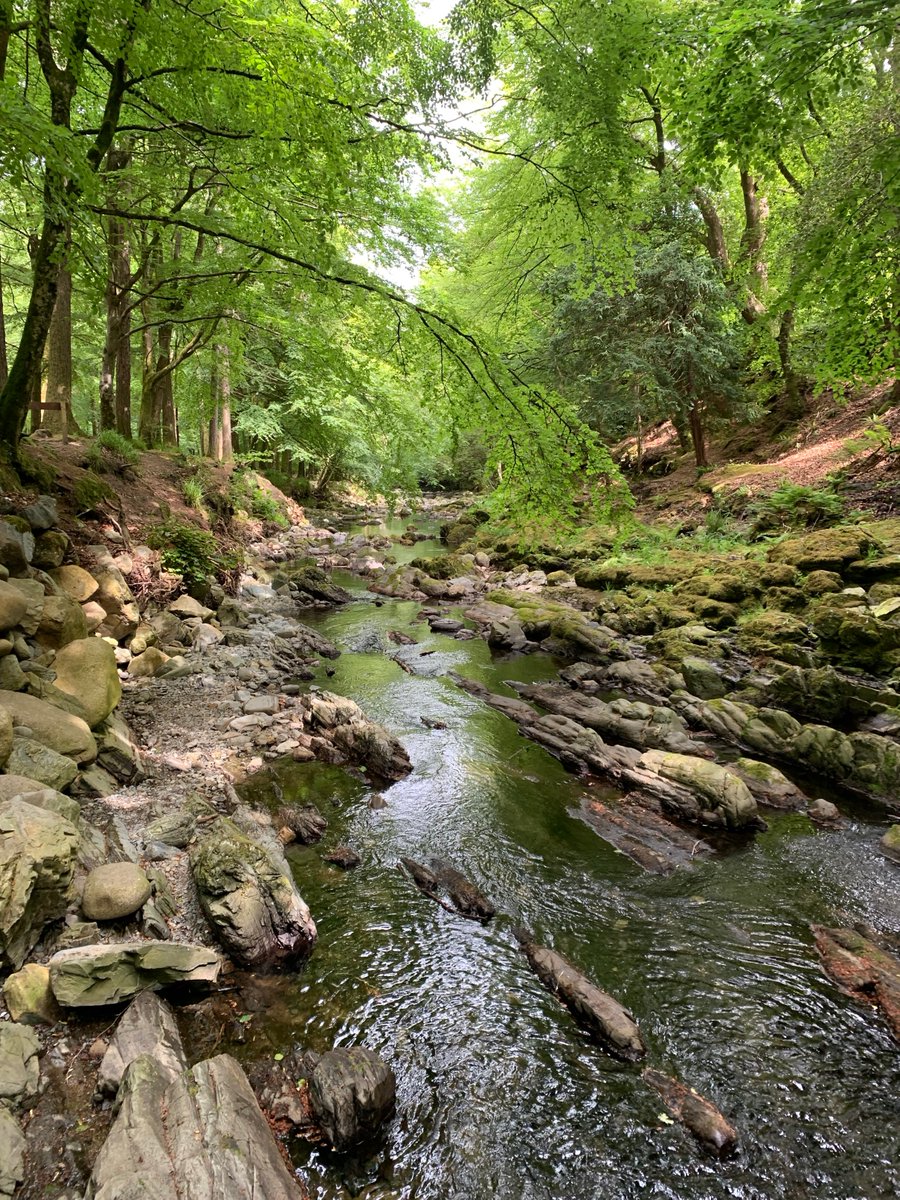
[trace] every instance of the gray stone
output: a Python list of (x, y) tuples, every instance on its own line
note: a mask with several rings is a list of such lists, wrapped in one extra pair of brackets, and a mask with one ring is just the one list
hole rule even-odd
[(39, 1085), (39, 1075), (38, 1056), (40, 1048), (37, 1036), (33, 1028), (13, 1022), (1, 1022), (0, 1027), (0, 1102), (9, 1106), (25, 1103), (37, 1096)]
[(301, 1190), (290, 1173), (239, 1064), (227, 1054), (208, 1060), (173, 1078), (147, 1054), (129, 1064), (119, 1090), (119, 1112), (96, 1161), (84, 1200), (301, 1200)]
[(55, 649), (87, 637), (87, 621), (80, 604), (64, 594), (45, 596), (40, 624), (35, 634), (36, 641), (43, 647)]
[(640, 765), (686, 787), (699, 797), (702, 809), (719, 819), (730, 828), (737, 829), (752, 825), (758, 816), (756, 801), (744, 781), (726, 768), (711, 762), (691, 756), (652, 750), (641, 755)]
[(55, 812), (73, 824), (78, 821), (80, 814), (80, 806), (75, 800), (44, 784), (29, 777), (7, 773), (0, 776), (0, 802), (16, 799), (21, 800), (29, 804)]
[(279, 704), (278, 697), (274, 695), (265, 695), (251, 698), (244, 705), (244, 710), (245, 714), (267, 714), (274, 715), (278, 713), (279, 709)]
[(48, 968), (44, 964), (28, 963), (18, 971), (10, 975), (3, 984), (4, 999), (13, 1020), (27, 1025), (54, 1024), (60, 1015), (52, 993)]
[(41, 533), (51, 529), (59, 523), (59, 514), (57, 502), (54, 497), (46, 495), (40, 495), (36, 501), (28, 505), (22, 510), (22, 514), (36, 533)]
[(393, 1109), (396, 1095), (396, 1083), (393, 1071), (375, 1052), (360, 1047), (334, 1049), (321, 1056), (311, 1074), (309, 1081), (310, 1101), (316, 1118), (332, 1145), (341, 1151), (363, 1141), (377, 1133)]
[(58, 952), (49, 961), (51, 983), (56, 1001), (67, 1007), (98, 1007), (122, 1002), (147, 989), (179, 984), (212, 984), (216, 982), (221, 966), (219, 956), (207, 948), (195, 945), (162, 941), (145, 941), (77, 947)]
[(45, 600), (44, 588), (37, 580), (29, 578), (15, 578), (8, 581), (8, 586), (16, 590), (26, 605), (26, 613), (17, 623), (18, 627), (22, 629), (26, 635), (33, 636), (39, 627), (43, 611)]
[(0, 1106), (0, 1195), (11, 1196), (17, 1185), (24, 1180), (24, 1167), (25, 1139), (17, 1121), (6, 1109)]
[(62, 564), (71, 544), (67, 535), (58, 529), (42, 533), (36, 540), (33, 562), (33, 567), (48, 571), (57, 568)]
[(56, 687), (79, 700), (89, 726), (95, 727), (107, 718), (120, 701), (122, 689), (118, 674), (114, 649), (111, 644), (97, 637), (86, 637), (61, 647), (54, 660), (53, 668), (56, 673)]
[(687, 690), (701, 699), (713, 699), (725, 696), (727, 689), (719, 673), (711, 663), (706, 660), (695, 657), (688, 657), (681, 662), (681, 671)]
[(98, 746), (97, 760), (101, 766), (122, 783), (137, 783), (144, 775), (142, 759), (129, 727), (122, 717), (114, 713), (96, 731)]
[(128, 665), (128, 675), (139, 678), (154, 677), (169, 660), (169, 656), (156, 646), (150, 646), (142, 653), (132, 658)]
[(129, 916), (141, 908), (150, 897), (152, 889), (145, 872), (138, 865), (128, 862), (104, 864), (91, 871), (86, 879), (82, 899), (82, 911), (87, 918), (93, 920), (115, 920)]
[(0, 690), (11, 691), (22, 691), (28, 683), (28, 677), (21, 667), (17, 658), (10, 654), (0, 659)]
[(307, 906), (298, 892), (289, 867), (274, 836), (264, 846), (262, 827), (257, 827), (252, 839), (231, 820), (220, 818), (209, 826), (207, 833), (191, 852), (191, 869), (203, 911), (231, 957), (240, 965), (250, 967), (279, 965), (309, 954), (316, 940), (316, 928)]
[(198, 618), (202, 621), (206, 621), (211, 617), (215, 615), (213, 610), (205, 606), (189, 595), (184, 595), (170, 603), (167, 607), (167, 611), (182, 619), (189, 618)]
[(15, 774), (31, 778), (47, 787), (60, 791), (72, 784), (78, 774), (78, 768), (73, 759), (57, 752), (30, 738), (15, 737), (13, 743), (13, 747), (7, 762), (8, 769)]
[(16, 725), (24, 725), (31, 729), (34, 739), (60, 754), (70, 757), (79, 763), (91, 762), (97, 754), (96, 742), (86, 722), (80, 718), (38, 698), (18, 692), (0, 691), (0, 707), (9, 713)]
[(141, 994), (134, 1000), (121, 1018), (100, 1065), (98, 1080), (98, 1091), (101, 1095), (115, 1096), (128, 1065), (143, 1055), (149, 1055), (165, 1076), (173, 1080), (188, 1067), (174, 1015), (169, 1005), (154, 993), (149, 991)]
[(0, 563), (8, 569), (13, 575), (26, 571), (31, 562), (34, 551), (34, 536), (30, 533), (23, 533), (7, 521), (0, 519)]
[(16, 588), (7, 582), (0, 580), (0, 630), (5, 631), (19, 625), (28, 610), (28, 604), (24, 595)]
[(57, 814), (17, 799), (0, 802), (0, 962), (19, 968), (39, 938), (46, 924), (62, 916), (66, 910), (79, 854), (79, 834), (74, 825)]
[(182, 808), (173, 812), (162, 816), (148, 825), (145, 832), (148, 842), (158, 842), (170, 847), (181, 849), (185, 848), (193, 838), (196, 831), (196, 817), (188, 809)]

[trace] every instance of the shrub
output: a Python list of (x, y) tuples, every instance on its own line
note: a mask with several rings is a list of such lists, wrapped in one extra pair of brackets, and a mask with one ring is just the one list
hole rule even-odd
[(288, 528), (290, 523), (280, 507), (278, 501), (261, 487), (256, 476), (248, 472), (235, 472), (232, 477), (229, 489), (230, 496), (235, 508), (255, 518), (275, 524), (283, 528)]
[(831, 488), (814, 488), (785, 481), (771, 494), (760, 499), (753, 507), (755, 519), (753, 533), (757, 533), (795, 528), (809, 528), (836, 523), (845, 516), (844, 500)]
[(151, 532), (147, 542), (153, 549), (159, 550), (163, 568), (182, 577), (188, 589), (206, 590), (212, 580), (217, 579), (227, 584), (232, 583), (241, 565), (241, 556), (236, 550), (223, 548), (212, 533), (169, 515)]
[(133, 467), (139, 462), (139, 452), (131, 442), (114, 430), (105, 430), (95, 438), (87, 454), (87, 464), (93, 471), (110, 471), (121, 474), (129, 467)]
[(196, 475), (185, 480), (182, 486), (182, 493), (185, 503), (190, 507), (199, 511), (202, 509), (204, 496), (204, 489), (201, 481)]

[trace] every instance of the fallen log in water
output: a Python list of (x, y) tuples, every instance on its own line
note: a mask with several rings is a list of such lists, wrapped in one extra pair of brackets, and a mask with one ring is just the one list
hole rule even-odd
[[(455, 911), (465, 917), (485, 923), (495, 915), (495, 907), (476, 886), (454, 867), (440, 859), (431, 859), (431, 868), (405, 857), (400, 860), (421, 892), (441, 905), (449, 911)], [(449, 897), (453, 908), (442, 899), (444, 893)]]
[(900, 959), (884, 950), (871, 939), (852, 929), (830, 928), (813, 925), (812, 929), (818, 951), (826, 971), (847, 994), (882, 1011), (895, 1037), (900, 1041)]
[(735, 1151), (738, 1141), (737, 1131), (713, 1104), (691, 1088), (652, 1068), (646, 1068), (642, 1075), (643, 1079), (659, 1093), (672, 1116), (687, 1128), (702, 1145), (720, 1157), (726, 1157)]
[(646, 1056), (647, 1050), (633, 1016), (625, 1007), (582, 974), (563, 956), (548, 948), (537, 945), (526, 931), (518, 931), (517, 936), (523, 951), (532, 968), (545, 987), (559, 996), (578, 1022), (602, 1044), (612, 1055), (625, 1061), (638, 1061)]

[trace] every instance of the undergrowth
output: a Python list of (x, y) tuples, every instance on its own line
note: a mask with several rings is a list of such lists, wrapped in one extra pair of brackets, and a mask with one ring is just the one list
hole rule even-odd
[(229, 590), (233, 590), (242, 562), (242, 556), (236, 549), (224, 547), (213, 534), (168, 514), (153, 530), (148, 538), (148, 545), (159, 551), (163, 568), (181, 576), (187, 589), (205, 591), (214, 580), (220, 582)]

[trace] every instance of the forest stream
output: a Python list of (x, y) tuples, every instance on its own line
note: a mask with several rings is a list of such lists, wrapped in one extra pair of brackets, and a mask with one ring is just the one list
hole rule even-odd
[[(840, 992), (821, 970), (809, 923), (900, 925), (900, 875), (873, 847), (865, 809), (859, 808), (839, 830), (816, 830), (797, 813), (767, 812), (768, 830), (668, 876), (648, 875), (598, 837), (580, 817), (582, 800), (594, 793), (539, 747), (521, 737), (514, 723), (448, 681), (450, 669), (504, 691), (504, 680), (546, 681), (560, 665), (545, 654), (493, 657), (485, 642), (428, 633), (417, 602), (374, 598), (357, 576), (334, 573), (354, 599), (336, 610), (303, 613), (303, 619), (342, 648), (327, 689), (351, 697), (401, 739), (414, 765), (411, 775), (385, 792), (386, 808), (370, 808), (371, 788), (332, 766), (283, 760), (254, 778), (259, 788), (275, 782), (286, 802), (314, 801), (363, 859), (357, 871), (338, 872), (307, 846), (288, 849), (295, 878), (317, 921), (320, 939), (310, 963), (297, 972), (257, 979), (243, 997), (249, 1009), (243, 1043), (228, 1047), (244, 1064), (300, 1041), (311, 1050), (362, 1044), (381, 1053), (398, 1076), (397, 1114), (379, 1145), (352, 1159), (294, 1141), (295, 1160), (317, 1200), (358, 1197), (374, 1200), (611, 1200), (641, 1196), (690, 1198), (870, 1198), (897, 1194), (900, 1169), (893, 1150), (900, 1105), (900, 1056), (884, 1022)], [(615, 1061), (583, 1035), (564, 1007), (533, 976), (512, 932), (527, 926), (633, 1011), (649, 1048), (648, 1062), (711, 1098), (740, 1131), (740, 1152), (725, 1163), (704, 1156), (632, 1066)], [(398, 862), (403, 855), (424, 861), (437, 854), (465, 872), (497, 906), (497, 917), (484, 927), (423, 898)], [(417, 644), (397, 648), (386, 637), (392, 629), (414, 634)], [(398, 556), (441, 552), (437, 541), (398, 551)], [(403, 522), (388, 522), (376, 532), (399, 533)]]

